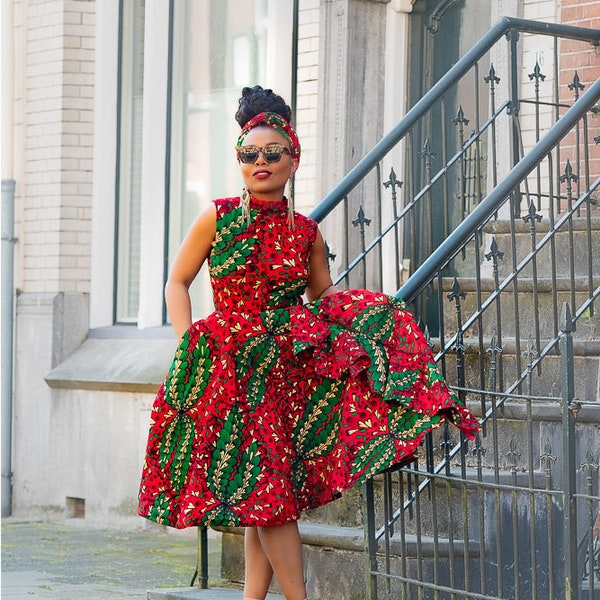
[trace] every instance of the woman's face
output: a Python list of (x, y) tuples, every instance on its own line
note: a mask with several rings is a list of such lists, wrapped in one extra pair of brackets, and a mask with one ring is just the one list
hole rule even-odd
[[(298, 159), (293, 158), (286, 152), (282, 153), (281, 158), (278, 162), (267, 162), (261, 151), (254, 162), (246, 164), (238, 160), (245, 186), (253, 196), (259, 199), (275, 201), (283, 199), (285, 186), (298, 167)], [(261, 148), (271, 143), (279, 144), (290, 150), (290, 141), (270, 126), (257, 126), (248, 133), (243, 141), (242, 146), (254, 146)]]

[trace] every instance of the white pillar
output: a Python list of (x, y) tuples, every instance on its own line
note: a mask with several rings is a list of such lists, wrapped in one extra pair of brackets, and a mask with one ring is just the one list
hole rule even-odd
[(91, 261), (90, 316), (90, 328), (112, 325), (113, 311), (114, 274), (113, 270), (115, 246), (114, 234), (115, 230), (115, 193), (118, 101), (117, 92), (119, 5), (119, 0), (107, 0), (96, 3), (96, 53), (95, 76), (94, 129), (92, 223)]
[(164, 268), (164, 232), (166, 157), (167, 140), (166, 133), (168, 74), (168, 40), (169, 4), (165, 2), (146, 3), (145, 16), (144, 72), (144, 98), (142, 136), (143, 142), (142, 157), (140, 263), (140, 281), (138, 327), (143, 328), (162, 325), (163, 304), (163, 279), (162, 275)]

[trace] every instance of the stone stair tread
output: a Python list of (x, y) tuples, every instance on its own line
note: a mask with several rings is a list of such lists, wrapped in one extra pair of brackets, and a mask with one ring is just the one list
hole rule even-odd
[(303, 544), (333, 547), (334, 548), (355, 551), (364, 551), (364, 532), (363, 528), (332, 525), (303, 521), (299, 521), (298, 525)]
[[(183, 587), (181, 588), (170, 588), (151, 590), (147, 591), (147, 600), (243, 600), (243, 591), (240, 589), (215, 587), (215, 588), (204, 589), (189, 587)], [(284, 600), (283, 596), (270, 593), (265, 600)]]

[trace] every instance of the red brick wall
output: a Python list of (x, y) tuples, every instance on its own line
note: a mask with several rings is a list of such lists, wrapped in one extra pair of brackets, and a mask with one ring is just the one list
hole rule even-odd
[[(572, 84), (576, 72), (584, 89), (578, 91), (579, 95), (583, 94), (592, 82), (600, 77), (600, 46), (595, 47), (590, 44), (571, 40), (562, 40), (560, 47), (560, 101), (571, 106), (574, 100), (574, 90), (569, 90), (567, 85)], [(600, 30), (600, 0), (562, 0), (560, 23), (570, 25)], [(600, 136), (600, 103), (596, 105), (597, 110), (588, 114), (589, 138), (589, 146), (591, 162), (590, 167), (591, 181), (600, 176), (600, 144), (594, 143), (594, 137)], [(575, 139), (572, 135), (564, 140), (561, 162), (569, 158), (574, 170), (578, 175), (583, 176), (582, 167), (575, 164)], [(581, 144), (580, 151), (583, 156), (583, 148)]]

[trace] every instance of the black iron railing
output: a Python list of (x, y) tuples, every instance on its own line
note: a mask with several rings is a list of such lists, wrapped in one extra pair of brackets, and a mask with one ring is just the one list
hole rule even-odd
[[(575, 72), (570, 84), (560, 87), (560, 39), (579, 40), (583, 51), (600, 40), (600, 31), (504, 18), (434, 86), (321, 203), (312, 213), (327, 234), (329, 220), (347, 223), (348, 238), (331, 249), (338, 283), (376, 288), (400, 295), (425, 325), (440, 368), (457, 393), (481, 417), (482, 433), (469, 445), (447, 426), (427, 437), (418, 462), (370, 480), (365, 489), (365, 523), (369, 598), (494, 599), (600, 598), (600, 536), (598, 464), (600, 453), (600, 332), (596, 307), (600, 289), (600, 163), (598, 117), (600, 81), (582, 82)], [(531, 36), (550, 37), (554, 64), (546, 75), (537, 62), (530, 72), (522, 67), (520, 42)], [(507, 65), (508, 74), (494, 68), (494, 61)], [(475, 114), (465, 114), (466, 94)]]

